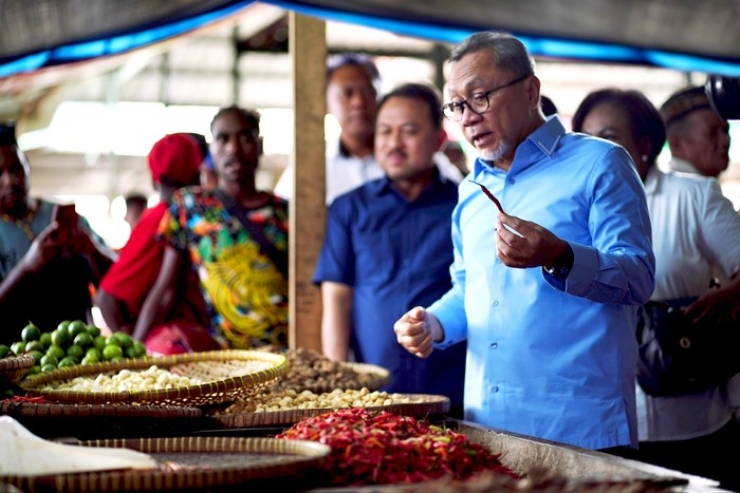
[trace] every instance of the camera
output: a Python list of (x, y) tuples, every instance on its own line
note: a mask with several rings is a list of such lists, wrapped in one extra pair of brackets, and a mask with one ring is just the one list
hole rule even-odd
[(715, 75), (709, 75), (705, 84), (705, 91), (713, 110), (725, 120), (731, 120), (740, 119), (740, 77), (730, 77)]

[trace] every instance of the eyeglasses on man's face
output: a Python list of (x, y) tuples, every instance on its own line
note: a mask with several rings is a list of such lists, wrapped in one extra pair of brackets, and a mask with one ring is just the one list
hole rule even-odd
[(505, 84), (484, 92), (474, 94), (468, 98), (462, 101), (449, 103), (442, 106), (442, 110), (445, 117), (452, 121), (458, 122), (462, 120), (463, 114), (466, 106), (473, 112), (480, 115), (488, 111), (490, 104), (490, 98), (493, 94), (506, 88), (514, 85), (526, 79), (531, 74), (526, 74), (515, 79)]

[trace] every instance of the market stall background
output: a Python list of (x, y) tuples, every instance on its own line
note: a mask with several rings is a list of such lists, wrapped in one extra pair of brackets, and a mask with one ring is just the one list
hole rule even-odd
[[(736, 19), (740, 5), (736, 0), (708, 0), (701, 2), (686, 0), (562, 0), (557, 2), (538, 0), (517, 3), (500, 0), (469, 0), (453, 3), (440, 0), (358, 0), (350, 2), (343, 0), (274, 0), (267, 3), (328, 19), (378, 27), (401, 34), (454, 43), (474, 31), (484, 29), (504, 29), (524, 38), (534, 55), (641, 63), (680, 69), (740, 75), (740, 32)], [(0, 75), (5, 76), (53, 65), (126, 52), (228, 17), (255, 2), (248, 0), (174, 0), (156, 3), (140, 0), (87, 2), (83, 0), (27, 0), (4, 2), (0, 54)]]
[[(292, 150), (292, 134), (272, 139), (273, 127), (284, 128), (293, 108), (286, 11), (308, 14), (327, 21), (327, 45), (330, 52), (349, 50), (364, 51), (379, 55), (386, 90), (401, 78), (425, 79), (443, 87), (442, 65), (450, 45), (480, 29), (504, 29), (520, 36), (540, 63), (540, 77), (566, 119), (589, 89), (611, 83), (641, 88), (657, 104), (676, 88), (688, 82), (701, 83), (707, 72), (740, 77), (740, 1), (736, 0), (626, 0), (495, 1), (387, 0), (276, 0), (265, 2), (246, 0), (172, 0), (164, 2), (97, 0), (8, 0), (0, 4), (0, 120), (17, 120), (24, 150), (42, 150), (33, 160), (36, 170), (33, 186), (41, 194), (71, 195), (101, 193), (109, 199), (149, 185), (141, 159), (161, 133), (198, 120), (202, 123), (190, 130), (205, 133), (215, 107), (233, 102), (265, 111), (267, 156), (262, 184), (271, 186)], [(67, 126), (65, 134), (56, 129)]]

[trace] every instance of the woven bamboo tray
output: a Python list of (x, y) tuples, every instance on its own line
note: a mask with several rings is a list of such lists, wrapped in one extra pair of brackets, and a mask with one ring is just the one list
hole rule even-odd
[[(380, 366), (364, 363), (345, 363), (348, 367), (359, 375), (358, 385), (350, 387), (356, 390), (366, 387), (370, 390), (377, 390), (390, 382), (391, 376), (388, 370)], [(323, 391), (331, 391), (335, 388), (331, 388)]]
[(183, 437), (179, 438), (99, 440), (80, 442), (80, 446), (128, 448), (150, 454), (160, 465), (160, 469), (132, 471), (118, 471), (51, 475), (34, 477), (0, 476), (0, 483), (7, 483), (15, 486), (26, 492), (44, 491), (65, 492), (104, 492), (209, 490), (244, 484), (252, 481), (297, 476), (319, 467), (331, 449), (327, 446), (316, 442), (280, 440), (269, 438)]
[[(319, 408), (317, 409), (299, 409), (270, 412), (254, 412), (216, 415), (210, 417), (226, 428), (245, 428), (259, 426), (284, 425), (296, 423), (302, 419), (326, 413), (335, 410), (330, 408)], [(440, 415), (448, 412), (450, 407), (450, 400), (446, 396), (419, 394), (404, 394), (412, 402), (369, 407), (368, 409), (391, 412), (396, 414), (423, 418), (432, 415)]]
[(110, 404), (83, 404), (23, 402), (8, 400), (0, 402), (0, 415), (6, 414), (14, 418), (35, 435), (48, 439), (72, 437), (82, 440), (110, 438), (174, 437), (185, 435), (196, 429), (212, 426), (201, 408), (165, 405), (114, 403)]
[(11, 357), (7, 357), (0, 359), (0, 384), (11, 383), (15, 383), (21, 380), (35, 364), (33, 356), (29, 354)]
[(275, 383), (270, 386), (270, 391), (291, 390), (298, 392), (309, 390), (315, 393), (331, 392), (336, 389), (345, 390), (359, 390), (367, 387), (370, 391), (378, 390), (390, 381), (390, 372), (386, 369), (372, 364), (341, 362), (331, 360), (318, 351), (304, 348), (299, 348), (287, 350), (270, 345), (261, 347), (259, 351), (281, 354), (287, 357), (290, 367), (287, 373)]
[[(41, 374), (20, 384), (29, 396), (42, 396), (48, 401), (68, 403), (139, 403), (196, 406), (219, 404), (247, 397), (266, 384), (275, 380), (287, 371), (287, 359), (281, 355), (249, 350), (224, 350), (220, 351), (199, 352), (159, 357), (151, 357), (68, 367)], [(122, 369), (143, 370), (153, 365), (178, 374), (207, 380), (202, 384), (168, 389), (115, 392), (87, 392), (63, 390), (42, 390), (43, 385), (63, 382), (79, 376), (96, 376), (102, 373), (116, 373)], [(251, 364), (262, 364), (262, 369), (247, 368)]]
[(130, 418), (198, 418), (203, 416), (202, 409), (195, 407), (189, 407), (162, 405), (132, 405), (120, 403), (112, 404), (76, 404), (40, 403), (5, 400), (0, 402), (0, 415), (9, 415), (15, 418), (32, 417), (49, 419), (73, 417), (77, 418), (106, 417), (123, 419)]

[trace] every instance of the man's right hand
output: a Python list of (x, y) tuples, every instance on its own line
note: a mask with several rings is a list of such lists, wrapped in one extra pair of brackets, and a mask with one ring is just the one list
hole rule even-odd
[(23, 262), (26, 271), (35, 273), (42, 269), (48, 263), (62, 253), (63, 249), (63, 245), (59, 243), (58, 226), (56, 223), (52, 223), (46, 228), (35, 238), (26, 254), (23, 258)]
[(394, 325), (394, 332), (396, 333), (398, 343), (415, 355), (422, 358), (427, 358), (433, 350), (433, 342), (442, 340), (444, 336), (442, 328), (438, 320), (431, 314), (427, 312), (423, 307), (418, 306), (405, 313)]

